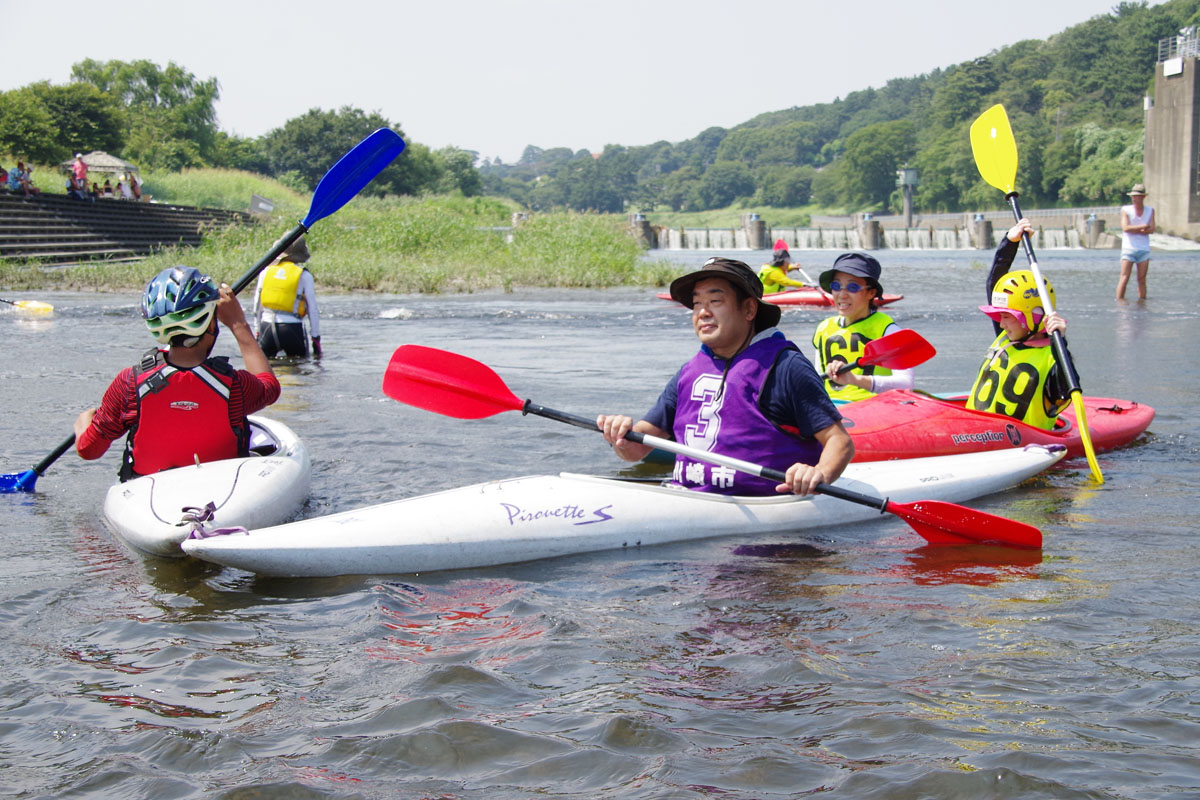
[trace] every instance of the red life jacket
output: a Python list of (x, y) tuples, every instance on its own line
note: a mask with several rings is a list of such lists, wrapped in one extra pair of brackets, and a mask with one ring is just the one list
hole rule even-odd
[(244, 419), (236, 422), (230, 419), (230, 394), (235, 370), (224, 357), (210, 358), (196, 368), (180, 369), (167, 363), (161, 351), (155, 350), (147, 353), (134, 373), (137, 396), (137, 419), (129, 433), (121, 475), (122, 480), (175, 467), (244, 456), (248, 454), (248, 428)]

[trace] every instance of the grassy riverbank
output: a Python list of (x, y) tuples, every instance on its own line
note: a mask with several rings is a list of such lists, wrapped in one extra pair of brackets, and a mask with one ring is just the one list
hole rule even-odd
[[(639, 263), (642, 246), (629, 234), (624, 216), (567, 213), (535, 214), (512, 231), (513, 241), (507, 242), (507, 230), (517, 206), (501, 198), (430, 197), (426, 198), (356, 198), (337, 213), (315, 224), (309, 235), (312, 268), (322, 290), (439, 293), (526, 286), (597, 287), (620, 285), (663, 285), (675, 276), (670, 268)], [(212, 232), (199, 248), (167, 249), (137, 264), (97, 263), (47, 271), (31, 264), (0, 266), (0, 287), (7, 289), (56, 289), (118, 291), (142, 288), (148, 277), (164, 267), (182, 263), (195, 266), (232, 284), (305, 214), (310, 198), (269, 179), (231, 170), (195, 170), (169, 175), (147, 174), (145, 185), (159, 200), (194, 205), (244, 209), (251, 191), (268, 197), (277, 204), (276, 216), (269, 221)]]

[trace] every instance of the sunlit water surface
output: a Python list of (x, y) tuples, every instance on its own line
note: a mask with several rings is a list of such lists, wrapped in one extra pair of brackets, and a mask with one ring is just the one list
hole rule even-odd
[[(576, 798), (968, 797), (1151, 798), (1200, 794), (1200, 551), (1197, 547), (1197, 255), (1155, 254), (1149, 303), (1115, 305), (1116, 252), (1045, 251), (1042, 267), (1055, 284), (1086, 393), (1147, 402), (1159, 410), (1149, 434), (1132, 447), (1100, 457), (1107, 483), (1091, 485), (1082, 460), (971, 505), (1042, 527), (1046, 549), (1033, 554), (990, 548), (930, 549), (898, 518), (787, 535), (743, 536), (449, 573), (285, 580), (133, 553), (105, 528), (98, 509), (117, 468), (117, 447), (96, 464), (65, 455), (28, 494), (0, 497), (0, 795), (14, 797), (293, 798), (297, 797)], [(643, 412), (695, 345), (686, 313), (641, 288), (424, 296), (322, 296), (324, 360), (279, 367), (285, 395), (270, 412), (304, 436), (315, 462), (306, 517), (491, 479), (564, 470), (633, 475), (594, 434), (515, 413), (464, 423), (399, 405), (380, 392), (384, 368), (397, 345), (415, 343), (456, 350), (494, 367), (518, 396), (575, 413)], [(28, 293), (58, 309), (48, 321), (0, 311), (0, 463), (5, 473), (27, 469), (70, 433), (74, 415), (97, 401), (111, 377), (150, 345), (131, 296)], [(933, 342), (940, 355), (919, 370), (920, 389), (966, 390), (992, 333), (978, 310), (989, 253), (881, 251), (885, 289), (906, 295), (890, 312)], [(783, 329), (806, 346), (821, 312), (789, 309)], [(836, 254), (810, 251), (803, 266), (815, 276)], [(692, 268), (710, 253), (652, 255)], [(217, 352), (233, 352), (226, 333)]]

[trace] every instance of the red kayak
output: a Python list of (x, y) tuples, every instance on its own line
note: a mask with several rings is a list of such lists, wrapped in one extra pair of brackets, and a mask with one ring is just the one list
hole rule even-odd
[[(762, 300), (776, 305), (785, 306), (799, 305), (831, 307), (832, 303), (828, 295), (818, 288), (819, 287), (807, 287), (790, 289), (781, 292), (765, 295)], [(903, 295), (885, 294), (876, 301), (877, 306), (885, 305), (902, 299)], [(656, 297), (666, 300), (673, 300), (668, 292), (659, 292)]]
[[(854, 461), (876, 461), (993, 450), (1036, 444), (1060, 444), (1067, 447), (1068, 457), (1083, 456), (1084, 452), (1073, 405), (1060, 414), (1058, 426), (1049, 431), (1036, 428), (1010, 417), (965, 408), (965, 396), (947, 399), (907, 390), (893, 390), (863, 400), (839, 406), (843, 421), (855, 444)], [(1152, 407), (1129, 401), (1085, 396), (1084, 403), (1087, 423), (1095, 451), (1102, 452), (1128, 444), (1148, 428), (1156, 413)]]

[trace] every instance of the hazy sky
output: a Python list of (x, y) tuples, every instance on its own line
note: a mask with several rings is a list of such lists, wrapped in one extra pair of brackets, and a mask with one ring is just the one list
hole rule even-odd
[(222, 91), (217, 107), (221, 129), (243, 136), (259, 136), (314, 107), (331, 110), (347, 105), (378, 112), (401, 126), (409, 138), (435, 148), (454, 145), (513, 163), (527, 144), (599, 151), (608, 143), (635, 145), (688, 139), (710, 126), (730, 127), (763, 112), (827, 101), (896, 77), (911, 77), (967, 60), (1022, 39), (1045, 38), (1069, 26), (1110, 11), (1117, 0), (1006, 0), (996, 3), (925, 0), (888, 1), (730, 0), (608, 0), (592, 3), (539, 0), (367, 0), (260, 2), (253, 0), (108, 0), (104, 2), (0, 0), (0, 89), (11, 89), (39, 80), (67, 83), (72, 64), (84, 58), (176, 62), (201, 79), (217, 77)]

